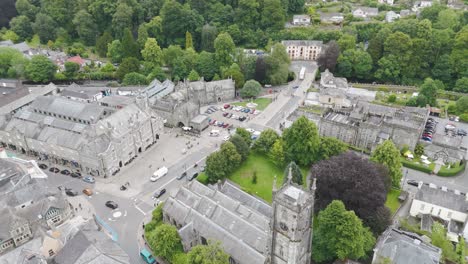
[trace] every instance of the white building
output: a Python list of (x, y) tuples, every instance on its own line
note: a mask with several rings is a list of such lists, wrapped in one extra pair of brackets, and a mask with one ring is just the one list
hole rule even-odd
[(458, 235), (463, 235), (467, 240), (468, 236), (468, 228), (465, 226), (468, 218), (468, 196), (460, 194), (460, 192), (448, 190), (446, 187), (439, 188), (432, 184), (428, 186), (421, 183), (418, 187), (419, 189), (414, 198), (410, 210), (410, 216), (421, 218), (421, 229), (424, 230), (430, 231), (434, 221), (438, 220), (444, 223), (448, 230), (447, 234), (448, 238), (454, 242), (458, 242)]
[(390, 11), (386, 13), (385, 19), (387, 23), (390, 23), (400, 18), (400, 15), (394, 12), (394, 11)]
[(392, 5), (394, 4), (394, 0), (378, 0), (379, 4), (383, 4)]
[(324, 45), (322, 41), (308, 40), (287, 40), (281, 42), (285, 47), (290, 59), (293, 60), (316, 60), (324, 49)]
[(295, 25), (310, 25), (311, 23), (311, 19), (309, 15), (294, 15), (292, 24)]
[(415, 12), (416, 12), (423, 8), (430, 7), (432, 6), (432, 0), (421, 0), (423, 1), (418, 1), (414, 3), (412, 10)]
[(377, 16), (378, 14), (378, 8), (364, 7), (357, 7), (352, 13), (354, 17), (358, 18), (362, 18), (364, 19)]

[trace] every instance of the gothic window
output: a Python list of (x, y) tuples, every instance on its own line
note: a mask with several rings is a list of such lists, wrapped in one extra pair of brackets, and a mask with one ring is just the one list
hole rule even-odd
[(53, 218), (59, 214), (60, 212), (60, 210), (56, 208), (50, 208), (47, 212), (44, 219), (49, 220)]

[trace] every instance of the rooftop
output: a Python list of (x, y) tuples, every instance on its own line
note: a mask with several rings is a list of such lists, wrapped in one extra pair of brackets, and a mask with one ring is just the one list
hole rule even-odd
[(457, 194), (453, 192), (449, 191), (445, 191), (439, 188), (433, 188), (423, 184), (416, 194), (414, 199), (422, 201), (427, 203), (436, 205), (456, 211), (464, 213), (467, 213), (468, 207), (468, 202), (466, 199), (465, 195)]
[(323, 45), (323, 41), (311, 40), (283, 40), (281, 43), (285, 46), (321, 46)]

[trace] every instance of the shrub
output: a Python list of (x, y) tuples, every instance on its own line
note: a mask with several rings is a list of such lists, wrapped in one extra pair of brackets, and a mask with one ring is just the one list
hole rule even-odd
[(403, 166), (409, 168), (417, 170), (423, 172), (427, 173), (431, 173), (432, 171), (432, 169), (423, 165), (412, 162), (405, 159), (401, 159), (401, 162)]
[(252, 184), (257, 184), (257, 173), (255, 170), (253, 173), (252, 180)]
[(447, 177), (455, 176), (460, 173), (464, 171), (465, 169), (465, 163), (462, 164), (457, 166), (455, 166), (449, 169), (447, 168), (441, 168), (438, 172), (437, 174), (438, 176)]
[(468, 113), (463, 113), (465, 114), (462, 114), (459, 116), (460, 120), (464, 122), (468, 122)]
[(397, 97), (396, 96), (395, 94), (392, 94), (388, 97), (387, 102), (392, 103), (396, 102)]
[(404, 154), (405, 153), (409, 150), (409, 146), (405, 144), (405, 146), (404, 144), (400, 151), (400, 152), (403, 156)]

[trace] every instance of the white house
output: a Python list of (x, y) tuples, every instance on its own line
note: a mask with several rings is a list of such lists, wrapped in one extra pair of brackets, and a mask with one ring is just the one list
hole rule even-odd
[(352, 13), (354, 17), (358, 18), (362, 18), (364, 19), (376, 16), (378, 15), (378, 8), (364, 7), (357, 7)]
[(431, 7), (432, 5), (432, 0), (420, 0), (422, 1), (418, 1), (414, 3), (412, 10), (415, 12), (416, 12), (421, 9), (427, 7)]
[(310, 25), (311, 23), (311, 19), (309, 15), (294, 15), (292, 24), (295, 25)]
[(386, 13), (385, 19), (387, 23), (390, 23), (394, 21), (395, 20), (400, 18), (400, 15), (394, 12), (394, 11), (390, 11)]
[(447, 190), (447, 188), (445, 187), (438, 188), (435, 184), (425, 185), (421, 182), (418, 187), (419, 189), (414, 198), (410, 210), (410, 215), (421, 219), (421, 229), (430, 231), (434, 221), (438, 221), (444, 223), (448, 230), (447, 235), (450, 240), (454, 242), (458, 242), (458, 235), (462, 235), (466, 238), (468, 238), (468, 228), (465, 226), (468, 219), (468, 196), (462, 194), (458, 191)]
[(378, 0), (379, 4), (383, 4), (392, 5), (394, 4), (394, 0)]

